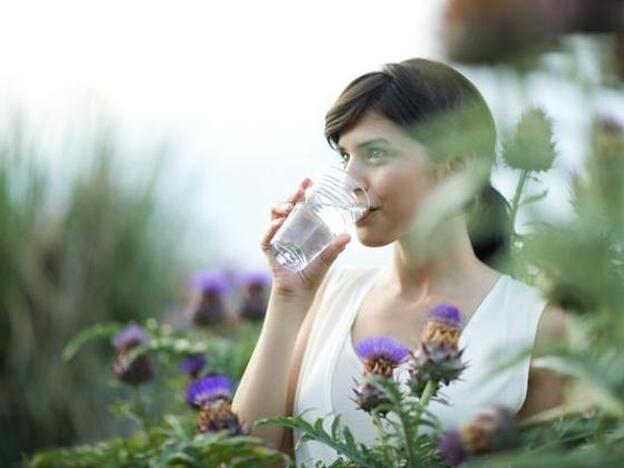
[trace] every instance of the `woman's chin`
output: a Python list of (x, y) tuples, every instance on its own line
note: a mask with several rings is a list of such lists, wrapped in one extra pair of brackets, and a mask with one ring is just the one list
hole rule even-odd
[(394, 239), (389, 238), (388, 236), (383, 234), (379, 235), (372, 232), (364, 228), (358, 228), (356, 232), (359, 241), (363, 246), (368, 247), (382, 247), (392, 243)]

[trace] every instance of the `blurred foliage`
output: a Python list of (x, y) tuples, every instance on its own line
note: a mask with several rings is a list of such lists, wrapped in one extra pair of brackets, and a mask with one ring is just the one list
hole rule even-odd
[[(110, 435), (114, 429), (106, 411), (105, 398), (122, 397), (111, 409), (131, 425), (114, 428), (133, 435), (71, 449), (42, 452), (33, 460), (34, 466), (216, 466), (220, 463), (249, 466), (279, 460), (279, 455), (251, 439), (194, 434), (180, 392), (171, 397), (185, 382), (174, 370), (175, 360), (187, 352), (207, 352), (211, 371), (239, 378), (255, 344), (258, 327), (230, 328), (226, 334), (193, 330), (181, 335), (154, 322), (145, 322), (154, 339), (133, 352), (153, 355), (160, 370), (155, 380), (133, 394), (124, 386), (107, 393), (103, 387), (110, 370), (112, 351), (100, 342), (90, 340), (109, 336), (119, 323), (156, 316), (172, 297), (181, 264), (175, 255), (175, 238), (154, 202), (155, 178), (129, 190), (116, 183), (113, 146), (105, 139), (94, 143), (93, 169), (72, 179), (69, 200), (59, 213), (46, 209), (49, 179), (31, 155), (36, 149), (18, 127), (0, 146), (0, 349), (2, 358), (0, 394), (3, 436), (0, 440), (0, 465), (11, 463), (18, 452)], [(560, 307), (567, 316), (569, 340), (538, 351), (534, 364), (570, 378), (565, 403), (521, 423), (516, 449), (471, 459), (468, 466), (551, 466), (555, 467), (620, 466), (624, 457), (624, 145), (624, 129), (614, 116), (598, 114), (589, 101), (574, 103), (591, 117), (583, 170), (570, 178), (572, 215), (563, 220), (540, 219), (529, 207), (544, 198), (548, 190), (538, 185), (537, 173), (549, 170), (558, 155), (550, 118), (539, 108), (531, 107), (503, 140), (503, 159), (519, 176), (511, 207), (512, 252), (500, 267), (541, 290), (550, 303)], [(521, 95), (533, 72), (553, 74), (579, 88), (586, 99), (604, 87), (621, 93), (624, 64), (624, 2), (617, 0), (529, 0), (449, 0), (444, 14), (443, 41), (449, 59), (514, 77)], [(262, 422), (283, 424), (337, 449), (343, 457), (334, 466), (381, 465), (389, 447), (362, 447), (336, 417), (328, 431), (322, 421), (311, 424), (300, 418), (276, 418)], [(422, 232), (431, 233), (446, 215), (464, 204), (483, 184), (483, 170), (450, 179), (423, 211)], [(411, 442), (423, 464), (441, 463), (431, 438), (406, 437), (406, 447)], [(594, 51), (599, 77), (585, 72), (575, 49), (579, 38)], [(65, 366), (59, 358), (62, 348), (78, 331), (93, 325), (67, 347), (71, 362)], [(531, 232), (519, 232), (516, 216), (519, 210), (525, 208)], [(452, 141), (448, 138), (438, 150), (446, 154)]]
[(195, 467), (202, 466), (213, 467), (222, 466), (241, 467), (269, 467), (286, 460), (285, 456), (279, 452), (265, 447), (260, 439), (245, 436), (227, 437), (221, 434), (197, 434), (192, 422), (168, 414), (161, 424), (144, 433), (137, 433), (129, 438), (115, 438), (97, 444), (80, 446), (69, 450), (54, 450), (38, 454), (31, 463), (34, 468), (81, 467), (111, 466), (132, 468), (151, 467)]
[(53, 206), (52, 171), (44, 163), (45, 149), (35, 135), (30, 135), (23, 119), (17, 118), (0, 139), (0, 402), (0, 428), (0, 466), (9, 466), (25, 453), (44, 447), (64, 445), (79, 440), (92, 440), (113, 433), (113, 423), (105, 410), (110, 397), (101, 384), (111, 372), (105, 345), (89, 348), (68, 366), (60, 358), (63, 347), (82, 328), (99, 322), (122, 321), (158, 316), (175, 296), (175, 287), (185, 268), (177, 253), (177, 238), (182, 222), (171, 213), (165, 212), (156, 200), (159, 178), (157, 169), (129, 187), (120, 182), (121, 167), (113, 136), (104, 132), (90, 142), (81, 159), (87, 169), (62, 180), (68, 194), (61, 207)]

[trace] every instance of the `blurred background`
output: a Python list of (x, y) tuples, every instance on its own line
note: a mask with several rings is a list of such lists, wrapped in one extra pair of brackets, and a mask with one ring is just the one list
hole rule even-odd
[[(59, 360), (64, 344), (81, 329), (100, 321), (130, 321), (162, 316), (174, 323), (189, 319), (180, 311), (188, 297), (188, 277), (199, 270), (222, 270), (234, 277), (239, 272), (263, 272), (266, 266), (257, 244), (268, 223), (271, 203), (288, 197), (301, 179), (338, 160), (323, 138), (324, 114), (352, 78), (388, 63), (414, 57), (445, 59), (441, 31), (446, 0), (379, 1), (255, 2), (61, 1), (6, 1), (0, 5), (0, 403), (0, 466), (14, 462), (22, 452), (106, 436), (115, 430), (101, 402), (111, 397), (94, 371), (110, 374), (109, 363), (100, 359), (109, 345), (93, 346), (71, 366)], [(624, 121), (624, 98), (617, 88), (597, 86), (605, 60), (604, 49), (582, 36), (569, 35), (560, 50), (542, 54), (540, 66), (523, 80), (503, 66), (457, 66), (477, 85), (492, 108), (501, 135), (510, 130), (528, 105), (540, 105), (552, 117), (559, 156), (555, 169), (541, 176), (549, 194), (531, 208), (537, 216), (558, 220), (570, 215), (568, 178), (582, 167), (588, 127), (594, 114), (604, 111)], [(389, 260), (391, 248), (367, 249), (354, 242), (338, 261), (347, 264), (379, 264)], [(519, 175), (500, 164), (493, 174), (493, 185), (511, 199)]]

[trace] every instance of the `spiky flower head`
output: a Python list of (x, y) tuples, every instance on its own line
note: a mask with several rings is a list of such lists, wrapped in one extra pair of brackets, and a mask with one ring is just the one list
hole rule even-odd
[(384, 390), (370, 380), (373, 374), (365, 374), (363, 377), (361, 382), (357, 384), (354, 390), (355, 397), (353, 401), (357, 404), (360, 409), (369, 413), (376, 409), (378, 413), (383, 416), (388, 412), (380, 406), (384, 405), (391, 403)]
[(152, 363), (147, 355), (141, 355), (132, 360), (128, 359), (132, 349), (149, 342), (149, 336), (143, 328), (135, 324), (131, 324), (115, 335), (112, 340), (112, 344), (119, 351), (113, 364), (113, 371), (115, 376), (124, 383), (131, 385), (139, 385), (151, 380), (153, 373)]
[(477, 416), (471, 423), (458, 429), (446, 432), (439, 441), (438, 448), (440, 452), (453, 467), (460, 464), (470, 456), (474, 456), (505, 449), (512, 448), (517, 442), (517, 424), (513, 412), (502, 406), (493, 406)]
[(356, 346), (356, 352), (364, 364), (366, 372), (385, 377), (391, 377), (394, 369), (400, 364), (405, 361), (409, 354), (409, 349), (399, 342), (391, 337), (382, 335), (380, 336), (371, 336), (360, 341)]
[(190, 354), (183, 359), (180, 365), (183, 372), (192, 377), (196, 378), (204, 367), (205, 367), (207, 360), (206, 356), (203, 354)]
[(409, 385), (413, 393), (420, 397), (428, 381), (432, 380), (441, 384), (446, 385), (458, 378), (466, 367), (461, 360), (463, 351), (458, 349), (462, 323), (462, 316), (459, 310), (454, 305), (442, 303), (433, 308), (428, 315), (428, 320), (423, 330), (419, 347), (411, 355), (409, 369), (410, 376)]
[(153, 369), (151, 361), (148, 356), (142, 355), (137, 357), (131, 361), (128, 358), (128, 352), (124, 351), (120, 351), (115, 360), (113, 366), (113, 371), (115, 375), (120, 381), (129, 385), (139, 385), (147, 382), (153, 378)]
[(461, 313), (458, 308), (450, 304), (441, 303), (429, 311), (426, 323), (421, 336), (421, 343), (429, 345), (443, 345), (449, 348), (457, 349), (462, 325), (462, 318)]
[(231, 288), (231, 284), (227, 274), (225, 271), (217, 270), (201, 271), (191, 278), (191, 285), (192, 289), (205, 293), (211, 293), (220, 294), (227, 293)]
[(149, 341), (149, 336), (143, 328), (136, 324), (130, 324), (112, 338), (112, 343), (115, 348), (119, 350), (127, 350), (146, 343)]
[(264, 318), (266, 312), (268, 300), (267, 295), (267, 287), (270, 283), (271, 279), (269, 275), (264, 272), (249, 272), (242, 277), (242, 283), (244, 286), (243, 300), (240, 311), (241, 316), (249, 320), (260, 320)]
[(263, 271), (249, 271), (241, 276), (240, 281), (243, 286), (248, 289), (255, 289), (253, 288), (263, 289), (271, 283), (271, 276), (267, 273)]
[(521, 118), (512, 137), (503, 143), (503, 158), (509, 167), (516, 169), (535, 171), (548, 171), (552, 166), (556, 155), (551, 121), (542, 109), (538, 107), (534, 107), (527, 110)]
[(198, 409), (217, 400), (229, 400), (231, 395), (233, 386), (231, 381), (228, 377), (221, 375), (215, 375), (211, 376), (205, 376), (195, 380), (188, 385), (186, 389), (186, 400), (188, 404), (197, 409)]
[(205, 433), (211, 433), (225, 431), (228, 436), (232, 436), (241, 435), (245, 433), (237, 416), (232, 410), (229, 402), (222, 399), (217, 399), (202, 406), (199, 413), (197, 425), (200, 432)]
[(461, 359), (463, 351), (440, 344), (421, 344), (419, 348), (414, 352), (411, 359), (409, 368), (410, 378), (408, 383), (413, 393), (418, 396), (422, 394), (428, 381), (434, 381), (446, 386), (451, 382), (458, 379), (467, 366), (463, 363)]
[(443, 434), (438, 443), (438, 449), (440, 453), (452, 467), (458, 466), (468, 458), (468, 454), (467, 454), (459, 431), (454, 429), (446, 432)]
[(191, 301), (190, 310), (190, 315), (194, 324), (200, 326), (208, 326), (216, 324), (222, 321), (225, 316), (226, 311), (224, 295), (230, 290), (231, 285), (226, 273), (222, 271), (206, 271), (198, 274), (192, 279), (191, 283), (194, 293)]

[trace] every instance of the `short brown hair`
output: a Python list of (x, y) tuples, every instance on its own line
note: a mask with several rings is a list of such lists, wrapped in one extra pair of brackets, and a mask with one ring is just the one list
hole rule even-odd
[[(495, 160), (496, 128), (490, 109), (478, 89), (463, 75), (453, 68), (440, 62), (419, 58), (413, 58), (402, 62), (385, 64), (380, 70), (361, 75), (347, 86), (327, 113), (325, 119), (325, 137), (332, 148), (337, 149), (339, 137), (357, 125), (367, 112), (374, 112), (395, 123), (427, 148), (429, 156), (436, 162), (454, 161), (470, 155), (488, 159), (492, 164)], [(493, 264), (502, 255), (508, 253), (511, 231), (509, 216), (509, 205), (502, 195), (488, 183), (467, 210), (469, 232), (475, 253), (482, 260)]]

